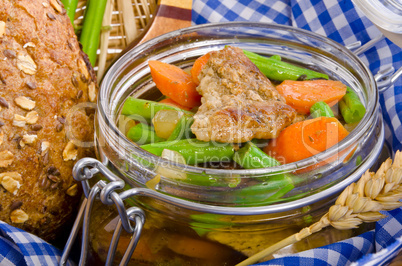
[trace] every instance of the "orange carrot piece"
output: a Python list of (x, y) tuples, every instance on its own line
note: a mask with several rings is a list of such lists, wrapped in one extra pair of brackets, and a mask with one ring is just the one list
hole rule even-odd
[(210, 57), (210, 53), (207, 53), (197, 59), (194, 63), (192, 67), (190, 73), (191, 71), (192, 78), (195, 84), (196, 83), (198, 86), (200, 82), (198, 77), (200, 74), (202, 70), (202, 69), (207, 62)]
[(325, 150), (335, 145), (349, 134), (348, 132), (336, 118), (330, 117), (319, 117), (317, 118), (298, 122), (289, 126), (282, 131), (277, 138), (273, 140), (264, 148), (264, 152), (271, 156), (275, 157), (279, 161), (284, 164), (293, 162), (308, 158)]
[(184, 110), (190, 111), (191, 109), (191, 108), (181, 105), (170, 98), (166, 98), (159, 101), (159, 102), (167, 104)]
[(161, 92), (164, 95), (172, 99), (176, 102), (184, 106), (191, 108), (195, 107), (200, 105), (201, 99), (201, 95), (197, 92), (196, 87), (197, 86), (193, 81), (191, 75), (180, 68), (176, 66), (166, 63), (154, 60), (150, 60), (148, 63), (151, 70), (151, 74), (156, 86)]
[(335, 105), (346, 93), (346, 85), (339, 81), (327, 80), (313, 80), (299, 81), (285, 80), (280, 84), (276, 87), (278, 91), (281, 95), (285, 97), (287, 104), (291, 106), (297, 111), (302, 114), (308, 114), (310, 109), (313, 104), (317, 102), (322, 101), (326, 102), (330, 106)]

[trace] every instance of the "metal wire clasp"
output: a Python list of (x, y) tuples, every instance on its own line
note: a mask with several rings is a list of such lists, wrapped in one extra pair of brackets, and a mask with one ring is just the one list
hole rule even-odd
[[(106, 265), (111, 265), (114, 259), (114, 256), (122, 229), (133, 235), (129, 245), (119, 265), (127, 265), (138, 242), (145, 220), (145, 215), (142, 209), (135, 207), (131, 207), (126, 210), (122, 199), (116, 191), (123, 188), (125, 184), (123, 180), (114, 175), (109, 169), (96, 159), (90, 158), (84, 158), (77, 162), (73, 169), (73, 176), (77, 181), (81, 181), (85, 197), (78, 213), (71, 232), (63, 252), (59, 265), (65, 265), (74, 242), (82, 224), (81, 255), (79, 265), (84, 265), (87, 259), (89, 240), (89, 227), (91, 211), (95, 200), (100, 200), (103, 204), (110, 205), (115, 204), (120, 217), (116, 228), (112, 238), (107, 258)], [(100, 180), (91, 188), (89, 184), (89, 179), (98, 174), (100, 174), (110, 182), (104, 180)]]
[[(392, 66), (385, 69), (378, 71), (374, 78), (376, 82), (379, 92), (382, 93), (392, 86), (402, 75), (402, 67), (396, 71)], [(363, 45), (362, 46), (360, 41), (350, 44), (345, 47), (352, 51), (357, 56), (362, 54), (366, 51), (373, 47), (376, 43), (384, 39), (386, 37), (382, 34), (381, 34), (374, 38), (370, 41)]]

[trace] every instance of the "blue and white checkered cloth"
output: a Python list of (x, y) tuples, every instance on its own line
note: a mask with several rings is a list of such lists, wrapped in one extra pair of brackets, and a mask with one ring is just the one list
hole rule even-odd
[[(360, 41), (362, 45), (381, 35), (377, 27), (356, 8), (351, 0), (334, 1), (330, 0), (258, 0), (220, 1), (208, 0), (193, 0), (192, 23), (197, 24), (230, 21), (254, 21), (275, 23), (292, 26), (315, 32), (328, 37), (346, 46), (353, 43)], [(391, 260), (398, 252), (402, 246), (402, 210), (398, 209), (387, 213), (388, 217), (378, 222), (374, 230), (338, 243), (288, 256), (271, 260), (257, 265), (348, 265), (352, 263), (356, 265), (383, 265)], [(386, 130), (386, 142), (393, 152), (402, 148), (402, 77), (380, 95), (380, 103), (382, 107)], [(358, 56), (369, 68), (373, 74), (393, 66), (396, 70), (402, 67), (402, 49), (387, 39), (382, 39), (371, 48)]]
[[(193, 0), (192, 24), (200, 24), (212, 22), (235, 21), (256, 21), (283, 24), (305, 29), (324, 35), (342, 44), (346, 45), (359, 41), (364, 44), (380, 35), (380, 31), (357, 9), (350, 0), (335, 1), (331, 0), (249, 0), (225, 1), (207, 0)], [(323, 247), (268, 261), (258, 265), (347, 265), (352, 263), (357, 266), (369, 264), (374, 265), (382, 265), (393, 258), (402, 245), (402, 210), (398, 209), (387, 213), (388, 217), (378, 222), (375, 230), (371, 231), (350, 239)], [(60, 258), (61, 252), (53, 246), (34, 236), (0, 221), (0, 265), (57, 265)], [(401, 124), (402, 112), (402, 82), (400, 78), (394, 85), (381, 94), (380, 101), (386, 126), (386, 142), (393, 151), (402, 150), (402, 128)], [(374, 74), (391, 66), (398, 70), (402, 65), (402, 49), (387, 39), (383, 39), (370, 49), (360, 55), (361, 60), (365, 63)]]
[[(29, 265), (27, 266), (50, 265), (57, 265), (61, 257), (61, 251), (50, 244), (39, 238), (22, 230), (9, 225), (1, 221), (0, 222), (0, 265), (6, 265), (4, 266), (13, 265), (22, 266)], [(69, 261), (66, 265), (73, 265), (73, 263)]]

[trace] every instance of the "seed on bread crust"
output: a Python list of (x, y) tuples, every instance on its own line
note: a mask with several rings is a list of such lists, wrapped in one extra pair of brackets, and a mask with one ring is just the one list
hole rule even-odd
[(72, 76), (71, 80), (73, 85), (75, 86), (73, 87), (78, 87), (79, 86), (78, 81), (76, 77), (76, 75), (72, 75)]
[(67, 120), (63, 117), (62, 116), (58, 116), (57, 119), (61, 124), (64, 124), (66, 121)]
[(0, 97), (0, 106), (7, 108), (9, 108), (9, 105), (7, 101), (2, 97)]
[(42, 156), (42, 161), (43, 165), (47, 165), (49, 162), (49, 151), (46, 151)]
[(24, 127), (26, 124), (26, 119), (25, 117), (18, 114), (14, 114), (13, 125), (19, 127)]
[(88, 95), (89, 99), (91, 102), (95, 102), (96, 100), (96, 90), (95, 83), (93, 82), (91, 82), (88, 87)]
[(21, 54), (21, 53), (17, 55), (17, 67), (26, 74), (33, 75), (35, 74), (37, 70), (37, 66), (32, 58), (27, 54)]
[(35, 108), (36, 102), (24, 96), (20, 96), (14, 99), (14, 100), (17, 105), (21, 108), (27, 110), (31, 110)]
[(77, 148), (72, 141), (69, 141), (66, 146), (62, 154), (64, 162), (65, 161), (74, 160), (76, 159), (78, 155), (78, 151)]
[(73, 184), (72, 186), (67, 189), (66, 194), (73, 197), (74, 196), (78, 193), (78, 188), (77, 184)]
[(57, 133), (58, 132), (62, 131), (64, 126), (62, 125), (64, 124), (59, 123), (61, 124), (57, 124), (56, 129)]
[(56, 167), (52, 165), (53, 166), (50, 166), (47, 170), (47, 174), (49, 175), (60, 176), (60, 172)]
[(44, 127), (42, 125), (38, 124), (33, 124), (31, 127), (32, 130), (34, 131), (38, 131), (42, 129)]
[(4, 56), (5, 56), (10, 59), (12, 59), (16, 57), (16, 52), (12, 50), (7, 49), (3, 51)]
[(10, 215), (10, 218), (11, 222), (16, 223), (22, 223), (26, 222), (29, 218), (28, 214), (22, 210), (21, 209), (17, 209), (13, 211), (12, 211)]
[(20, 208), (23, 204), (23, 202), (21, 201), (14, 201), (10, 206), (10, 211), (13, 211)]
[(37, 46), (32, 42), (28, 42), (24, 44), (23, 47), (25, 49), (29, 47), (33, 48)]
[(56, 183), (59, 183), (60, 182), (60, 178), (54, 175), (48, 175), (47, 177), (52, 181)]
[(37, 137), (37, 135), (34, 135), (27, 134), (23, 135), (21, 142), (23, 142), (25, 144), (32, 144), (36, 141)]
[(38, 121), (39, 117), (38, 113), (36, 111), (32, 111), (28, 113), (27, 114), (25, 118), (26, 118), (26, 122), (29, 124), (34, 124)]
[(55, 0), (50, 0), (50, 4), (57, 12), (61, 13), (63, 9), (62, 8), (59, 3)]
[(36, 83), (32, 82), (27, 82), (26, 84), (29, 89), (35, 90), (37, 87)]
[(50, 180), (46, 177), (48, 176), (44, 175), (39, 179), (39, 185), (42, 189), (46, 190), (50, 185)]
[(83, 93), (82, 89), (81, 91), (80, 89), (77, 94), (77, 99), (80, 99), (82, 97)]
[(5, 173), (0, 173), (0, 183), (4, 177), (7, 176), (8, 176), (16, 180), (21, 182), (22, 180), (21, 174), (20, 174), (17, 172), (3, 172)]
[(48, 141), (43, 141), (41, 144), (41, 156), (44, 156), (47, 151), (48, 151), (50, 144)]
[(6, 176), (2, 178), (1, 184), (6, 190), (14, 195), (16, 195), (17, 192), (21, 185), (19, 181), (14, 179), (13, 178), (9, 176)]
[(7, 150), (0, 152), (0, 167), (7, 167), (13, 163), (14, 157), (13, 153)]
[(38, 121), (39, 117), (38, 113), (35, 111), (30, 111), (32, 112), (28, 112), (25, 117), (18, 114), (14, 114), (13, 125), (19, 127), (23, 127), (27, 124), (25, 123), (31, 124), (31, 125), (36, 123)]
[(56, 20), (56, 17), (51, 13), (47, 13), (47, 17), (48, 15), (49, 19), (54, 20)]
[(86, 64), (83, 59), (79, 59), (78, 62), (78, 67), (80, 71), (84, 76), (87, 80), (89, 78), (89, 74), (88, 69), (86, 65)]

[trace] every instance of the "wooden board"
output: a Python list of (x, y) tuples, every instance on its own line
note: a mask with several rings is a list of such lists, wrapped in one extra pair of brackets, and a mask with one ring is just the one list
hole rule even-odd
[(160, 0), (157, 9), (155, 17), (149, 28), (143, 37), (139, 42), (143, 42), (150, 39), (158, 36), (162, 34), (182, 28), (191, 26), (191, 18), (192, 0)]
[(191, 20), (192, 0), (159, 0), (157, 8), (152, 21), (140, 36), (126, 47), (123, 51), (122, 54), (139, 44), (168, 32), (191, 26)]

